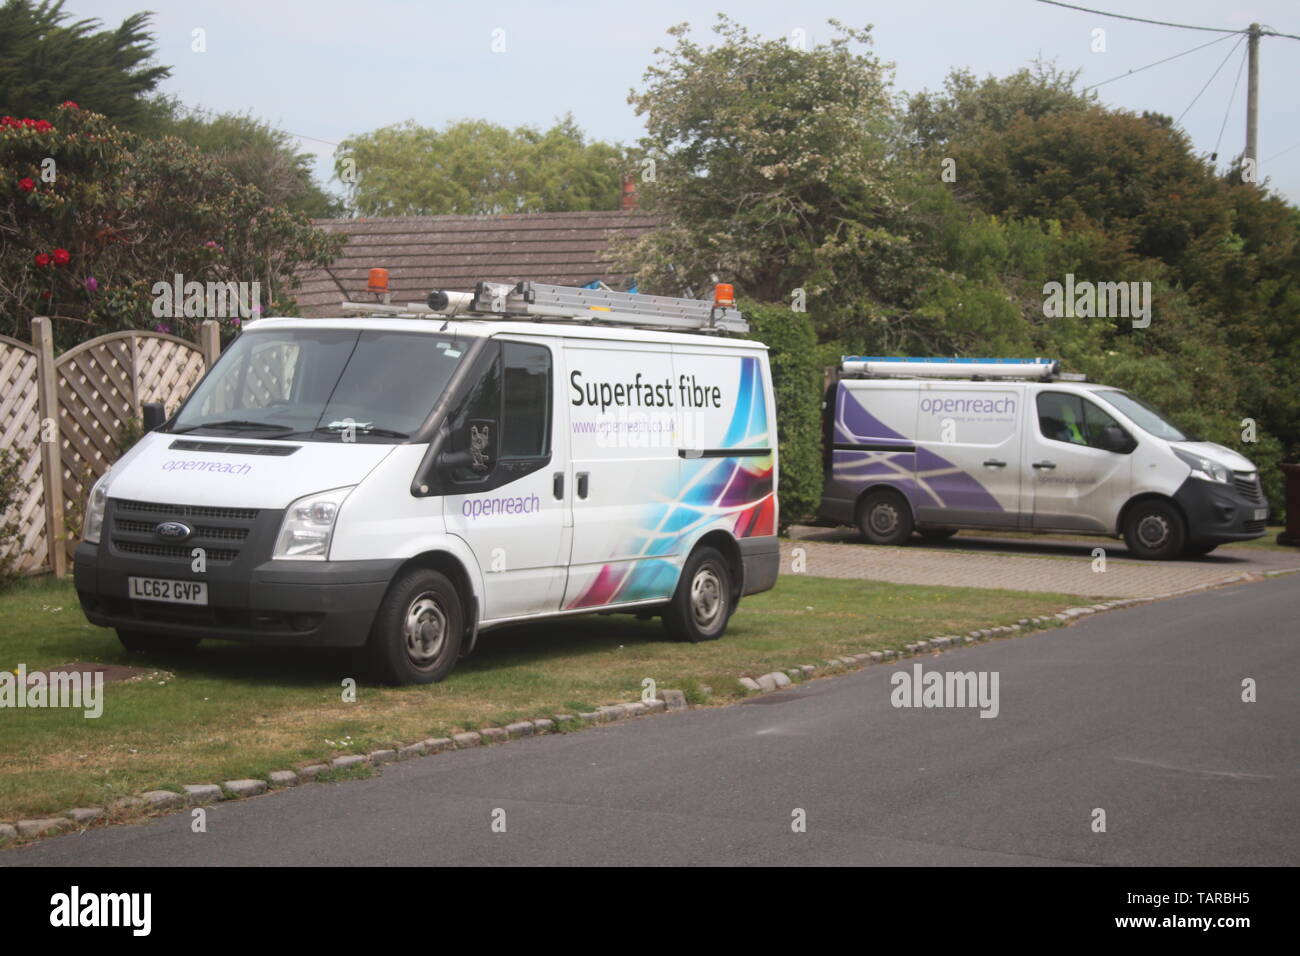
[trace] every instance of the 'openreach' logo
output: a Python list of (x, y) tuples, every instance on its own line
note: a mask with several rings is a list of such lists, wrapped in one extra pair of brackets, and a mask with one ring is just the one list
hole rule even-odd
[(980, 708), (980, 718), (995, 718), (999, 712), (999, 672), (923, 672), (922, 664), (916, 663), (912, 672), (898, 671), (891, 675), (891, 704), (896, 708)]
[(1147, 328), (1151, 321), (1151, 282), (1076, 282), (1073, 273), (1066, 273), (1064, 284), (1053, 281), (1046, 282), (1041, 290), (1044, 296), (1043, 313), (1046, 318), (1096, 317), (1101, 318), (1132, 318), (1132, 328)]
[(151, 931), (151, 892), (120, 893), (82, 893), (77, 885), (73, 885), (68, 893), (57, 893), (51, 896), (50, 926), (61, 928), (96, 927), (130, 927), (135, 937), (148, 936)]
[(83, 716), (89, 720), (102, 716), (104, 672), (58, 671), (47, 673), (38, 671), (29, 675), (25, 664), (19, 664), (16, 672), (0, 671), (0, 708), (60, 708), (83, 709)]

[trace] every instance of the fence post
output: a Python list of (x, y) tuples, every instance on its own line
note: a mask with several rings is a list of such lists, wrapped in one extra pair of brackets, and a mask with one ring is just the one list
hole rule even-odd
[(220, 354), (220, 323), (214, 319), (207, 319), (202, 322), (199, 331), (198, 344), (205, 363), (206, 369), (210, 370), (217, 360)]
[[(49, 560), (52, 572), (59, 578), (66, 577), (68, 563), (65, 542), (63, 485), (63, 471), (61, 457), (62, 438), (57, 393), (58, 376), (54, 358), (52, 328), (49, 318), (36, 316), (32, 321), (32, 337), (37, 357), (38, 414), (41, 420), (40, 451)], [(46, 440), (50, 422), (53, 422), (53, 440)]]

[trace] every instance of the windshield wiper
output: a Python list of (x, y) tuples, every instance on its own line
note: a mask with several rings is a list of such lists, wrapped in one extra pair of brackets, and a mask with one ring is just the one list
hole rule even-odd
[(272, 430), (287, 433), (295, 430), (288, 426), (265, 422), (232, 419), (214, 422), (204, 422), (182, 428), (171, 429), (174, 434), (187, 433), (203, 428), (209, 428), (227, 430)]
[(408, 433), (380, 427), (376, 427), (372, 424), (363, 422), (347, 423), (335, 421), (325, 426), (319, 426), (313, 430), (313, 433), (327, 432), (333, 434), (342, 434), (350, 429), (362, 434), (399, 439), (405, 439), (410, 437)]

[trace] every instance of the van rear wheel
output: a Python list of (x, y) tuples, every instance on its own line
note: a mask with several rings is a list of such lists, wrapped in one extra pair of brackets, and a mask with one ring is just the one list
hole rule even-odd
[(734, 602), (731, 575), (727, 562), (720, 552), (710, 547), (702, 547), (695, 550), (687, 561), (672, 599), (663, 612), (663, 622), (670, 635), (677, 639), (694, 643), (715, 639), (721, 636), (734, 609)]
[(443, 680), (453, 668), (460, 652), (464, 618), (460, 596), (452, 582), (443, 574), (427, 568), (414, 568), (398, 576), (391, 585), (379, 607), (366, 648), (367, 655), (378, 677), (389, 684), (427, 684)]
[(1135, 557), (1151, 560), (1165, 560), (1177, 557), (1183, 552), (1186, 539), (1186, 524), (1178, 510), (1173, 505), (1155, 499), (1140, 502), (1131, 508), (1125, 520), (1124, 535), (1129, 550)]
[(858, 528), (863, 537), (870, 543), (881, 545), (900, 545), (909, 539), (913, 530), (913, 519), (910, 507), (903, 495), (891, 490), (874, 491), (862, 501), (858, 511)]

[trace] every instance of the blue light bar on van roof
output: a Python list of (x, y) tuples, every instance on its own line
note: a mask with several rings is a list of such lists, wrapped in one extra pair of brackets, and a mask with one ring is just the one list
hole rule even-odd
[(983, 378), (1049, 379), (1059, 374), (1060, 364), (1058, 360), (1043, 358), (982, 358), (843, 356), (841, 366), (843, 372), (883, 377)]

